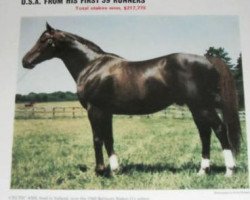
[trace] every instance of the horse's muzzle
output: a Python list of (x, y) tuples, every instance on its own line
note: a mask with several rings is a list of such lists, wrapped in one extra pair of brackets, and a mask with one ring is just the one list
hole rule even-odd
[(29, 69), (31, 69), (35, 67), (35, 65), (25, 59), (23, 59), (22, 62), (23, 67)]

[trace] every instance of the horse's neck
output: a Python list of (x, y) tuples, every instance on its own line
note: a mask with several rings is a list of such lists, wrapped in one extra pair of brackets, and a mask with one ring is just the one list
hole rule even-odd
[(88, 48), (84, 45), (80, 43), (76, 42), (76, 44), (71, 47), (67, 49), (64, 49), (63, 52), (64, 52), (60, 58), (62, 59), (67, 68), (74, 79), (76, 82), (80, 73), (89, 63), (98, 58), (103, 54), (95, 52)]
[(75, 81), (77, 81), (78, 76), (79, 74), (84, 68), (88, 63), (84, 56), (73, 54), (75, 55), (69, 55), (74, 52), (69, 52), (69, 54), (68, 55), (61, 58), (65, 65)]

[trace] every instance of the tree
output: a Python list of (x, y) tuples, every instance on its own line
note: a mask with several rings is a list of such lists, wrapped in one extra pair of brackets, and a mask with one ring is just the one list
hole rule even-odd
[(235, 67), (235, 78), (243, 80), (242, 67), (242, 54), (240, 53), (238, 60), (237, 58), (237, 63)]
[(207, 57), (218, 57), (222, 59), (230, 68), (231, 69), (233, 69), (233, 64), (231, 62), (232, 59), (229, 56), (228, 52), (226, 52), (224, 48), (221, 47), (217, 48), (213, 47), (209, 47), (209, 48), (204, 55)]
[(240, 53), (238, 60), (237, 58), (237, 63), (235, 67), (234, 68), (235, 72), (234, 75), (236, 82), (237, 92), (238, 90), (239, 106), (242, 108), (244, 108), (244, 90), (243, 81), (242, 64), (242, 56)]
[(47, 93), (36, 93), (32, 92), (27, 95), (16, 94), (16, 101), (17, 103), (26, 102), (48, 102), (65, 101), (74, 101), (78, 99), (76, 94), (71, 92), (65, 92), (57, 91), (59, 92)]

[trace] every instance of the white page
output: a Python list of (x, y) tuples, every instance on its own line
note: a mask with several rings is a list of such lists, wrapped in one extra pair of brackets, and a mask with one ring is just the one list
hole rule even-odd
[[(164, 43), (168, 41), (170, 45), (165, 48), (160, 44), (158, 50), (154, 44), (148, 46), (153, 48), (146, 51), (142, 41), (147, 37), (137, 35), (137, 40), (128, 43), (132, 36), (126, 35), (127, 41), (123, 41), (122, 46), (118, 41), (123, 39), (123, 36), (112, 35), (112, 32), (105, 27), (98, 31), (104, 35), (98, 39), (98, 34), (91, 30), (91, 25), (95, 27), (94, 20), (100, 20), (102, 16), (107, 19), (115, 18), (122, 21), (122, 16), (124, 19), (124, 25), (129, 24), (128, 19), (136, 18), (136, 16), (152, 18), (161, 16), (166, 21), (172, 17), (181, 21), (185, 19), (194, 17), (196, 19), (214, 17), (231, 17), (239, 23), (239, 36), (238, 41), (232, 41), (228, 46), (235, 45), (236, 49), (228, 47), (230, 55), (235, 63), (237, 59), (237, 52), (242, 51), (244, 77), (245, 97), (246, 123), (247, 128), (246, 132), (249, 133), (249, 107), (248, 102), (250, 98), (248, 90), (249, 81), (248, 79), (250, 60), (248, 62), (250, 41), (249, 39), (250, 31), (250, 18), (249, 14), (250, 4), (247, 0), (191, 0), (187, 1), (183, 0), (146, 0), (143, 4), (132, 3), (128, 4), (102, 3), (88, 3), (66, 4), (64, 0), (62, 4), (55, 5), (53, 4), (45, 4), (44, 1), (40, 0), (41, 5), (23, 5), (19, 2), (14, 2), (2, 0), (0, 6), (1, 43), (0, 54), (0, 89), (2, 93), (0, 103), (0, 144), (0, 187), (1, 199), (73, 199), (74, 196), (77, 199), (166, 199), (171, 198), (182, 199), (186, 198), (221, 199), (233, 199), (237, 198), (244, 199), (249, 199), (249, 189), (244, 188), (230, 189), (185, 189), (172, 190), (168, 188), (164, 189), (150, 190), (145, 189), (141, 190), (127, 190), (123, 188), (119, 190), (93, 190), (87, 189), (79, 190), (66, 190), (30, 189), (25, 188), (21, 189), (15, 189), (11, 188), (11, 176), (13, 133), (15, 113), (15, 95), (17, 91), (27, 93), (34, 88), (26, 89), (28, 87), (16, 85), (21, 77), (22, 79), (21, 59), (25, 52), (33, 45), (35, 41), (45, 28), (46, 19), (56, 28), (75, 33), (84, 36), (85, 33), (79, 33), (83, 30), (72, 23), (76, 23), (80, 18), (89, 19), (93, 21), (86, 33), (89, 39), (91, 36), (99, 45), (108, 51), (125, 57), (131, 60), (143, 60), (167, 54), (174, 53), (173, 51), (183, 51), (201, 55), (204, 46), (199, 46), (199, 42), (196, 42), (193, 47), (185, 40), (182, 47), (180, 41), (171, 43), (171, 40), (164, 40)], [(22, 29), (25, 24), (30, 23), (29, 18), (34, 23), (32, 26), (38, 28), (32, 33), (27, 33), (25, 41), (30, 41), (25, 44), (20, 36), (25, 36), (25, 33), (21, 34)], [(108, 9), (113, 6), (119, 7), (123, 9), (125, 5), (129, 5), (128, 10), (112, 10)], [(74, 85), (68, 77), (67, 90), (73, 90)], [(92, 10), (90, 8), (98, 5), (102, 7), (106, 7), (106, 10)], [(44, 68), (48, 68), (53, 64), (63, 65), (57, 61), (52, 61), (52, 64), (46, 63)], [(55, 84), (48, 82), (53, 78), (48, 76), (47, 89)], [(132, 50), (136, 49), (144, 54), (135, 54)], [(27, 79), (34, 80), (37, 75), (32, 72), (35, 78), (28, 76)], [(89, 10), (79, 10), (79, 7), (88, 7)], [(137, 7), (137, 10), (132, 10), (138, 5), (146, 7)], [(231, 35), (225, 30), (225, 35)], [(204, 31), (204, 37), (209, 37)], [(219, 40), (214, 43), (220, 45)], [(250, 139), (248, 133), (247, 135), (248, 142)], [(68, 26), (64, 28), (64, 24), (69, 24)], [(89, 166), (93, 172), (94, 167)], [(159, 43), (159, 38), (154, 38)], [(95, 160), (93, 154), (91, 159)], [(133, 30), (126, 30), (129, 32)], [(177, 47), (172, 46), (176, 44)]]

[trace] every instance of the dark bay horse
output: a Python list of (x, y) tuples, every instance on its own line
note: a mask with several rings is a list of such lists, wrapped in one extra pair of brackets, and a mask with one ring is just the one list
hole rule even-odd
[[(212, 130), (214, 131), (222, 147), (225, 160), (226, 170), (226, 175), (231, 176), (235, 167), (234, 155), (239, 152), (241, 133), (238, 112), (236, 91), (233, 78), (228, 68), (224, 62), (218, 58), (206, 57), (196, 55), (177, 53), (156, 58), (150, 60), (134, 62), (125, 59), (117, 55), (106, 52), (92, 42), (73, 34), (52, 28), (48, 23), (46, 29), (42, 34), (35, 45), (24, 57), (22, 62), (25, 68), (31, 69), (37, 64), (49, 59), (58, 58), (62, 60), (74, 79), (77, 85), (77, 93), (82, 106), (87, 110), (92, 129), (96, 163), (96, 174), (103, 174), (105, 168), (102, 149), (104, 144), (109, 158), (111, 171), (119, 168), (117, 157), (113, 148), (112, 117), (113, 114), (149, 114), (163, 109), (172, 104), (187, 105), (191, 112), (200, 135), (202, 146), (202, 156), (199, 174), (205, 174), (208, 170), (210, 166), (210, 139)], [(222, 110), (223, 122), (218, 115), (217, 110)]]

